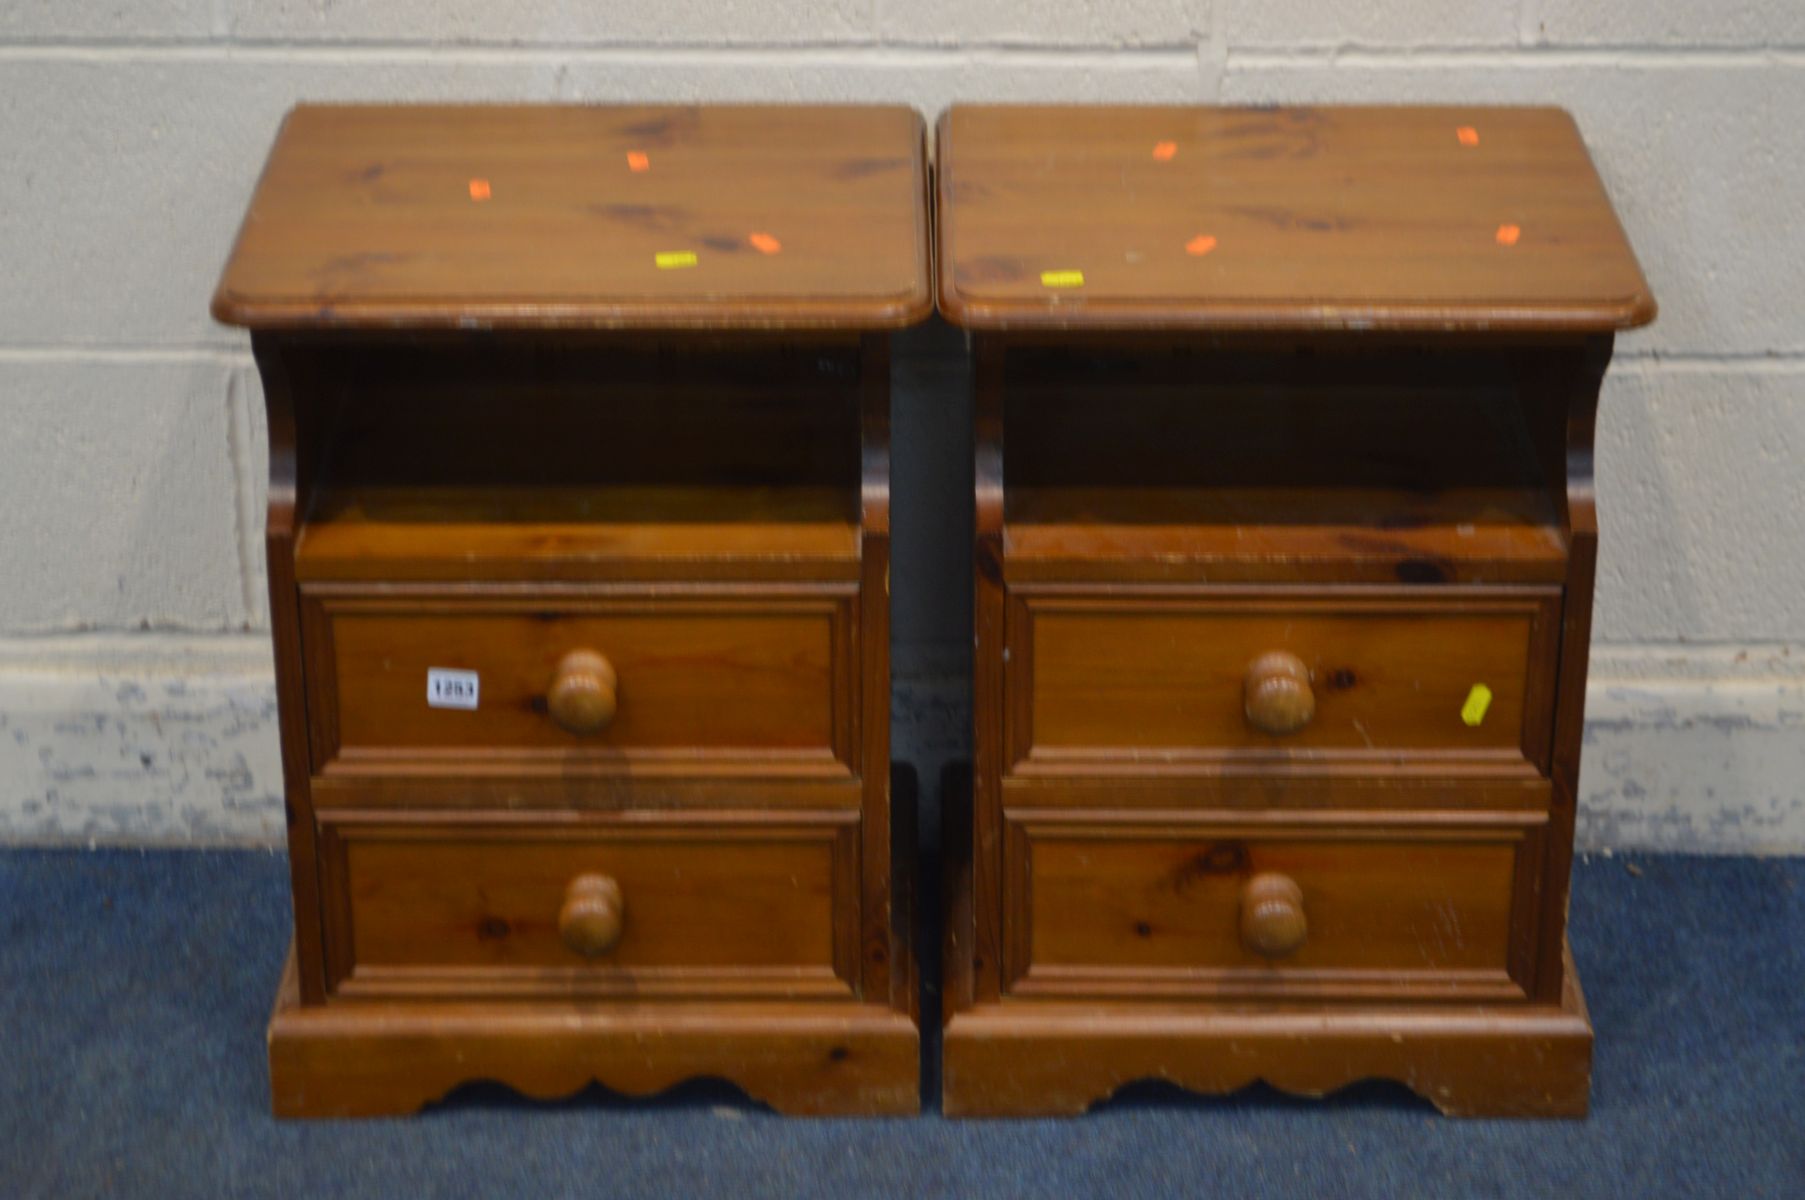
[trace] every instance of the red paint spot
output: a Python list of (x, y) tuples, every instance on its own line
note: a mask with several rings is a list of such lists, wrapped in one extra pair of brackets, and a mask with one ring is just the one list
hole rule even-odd
[(751, 245), (762, 253), (768, 255), (773, 255), (781, 252), (782, 246), (778, 239), (768, 233), (760, 232), (754, 232), (748, 236), (747, 240)]
[(1517, 244), (1521, 236), (1521, 230), (1519, 226), (1512, 224), (1504, 224), (1499, 226), (1496, 235), (1496, 241), (1503, 246), (1513, 246)]
[(1473, 147), (1479, 145), (1479, 135), (1476, 128), (1468, 126), (1457, 127), (1456, 133), (1458, 141), (1462, 146)]
[(1203, 256), (1215, 249), (1218, 243), (1216, 236), (1201, 234), (1188, 241), (1185, 246), (1186, 253), (1195, 256)]
[(473, 201), (488, 201), (492, 195), (490, 182), (486, 179), (480, 178), (472, 178), (469, 182), (468, 188), (470, 197)]
[(626, 161), (631, 172), (640, 173), (648, 171), (650, 166), (649, 157), (645, 152), (637, 151), (629, 151), (626, 155)]
[(1173, 141), (1160, 141), (1153, 146), (1152, 157), (1157, 161), (1166, 162), (1175, 158), (1178, 148), (1177, 143)]

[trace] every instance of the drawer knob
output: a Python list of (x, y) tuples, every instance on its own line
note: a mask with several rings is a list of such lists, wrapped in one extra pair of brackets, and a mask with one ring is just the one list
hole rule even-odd
[(1240, 928), (1243, 941), (1247, 948), (1267, 958), (1281, 958), (1297, 950), (1306, 941), (1307, 927), (1301, 887), (1285, 874), (1261, 873), (1253, 876), (1243, 886), (1240, 903)]
[(599, 874), (582, 874), (573, 879), (568, 886), (558, 920), (561, 938), (570, 950), (585, 957), (597, 957), (608, 953), (618, 944), (623, 930), (624, 902), (620, 887), (612, 877)]
[(605, 657), (591, 650), (579, 649), (565, 654), (558, 664), (547, 693), (547, 706), (551, 716), (560, 727), (574, 734), (591, 734), (606, 728), (615, 716), (617, 677), (615, 670)]
[(1255, 728), (1272, 735), (1283, 735), (1296, 732), (1308, 724), (1314, 715), (1315, 704), (1308, 666), (1299, 658), (1289, 652), (1275, 651), (1260, 655), (1247, 669), (1244, 685), (1245, 715)]

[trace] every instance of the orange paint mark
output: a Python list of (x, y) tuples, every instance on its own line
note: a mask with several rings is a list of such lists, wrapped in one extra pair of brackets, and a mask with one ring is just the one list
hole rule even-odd
[(631, 172), (640, 173), (650, 170), (649, 156), (643, 151), (629, 151), (626, 155), (627, 164)]
[(1521, 236), (1521, 230), (1519, 226), (1512, 224), (1504, 224), (1499, 226), (1496, 235), (1496, 241), (1503, 246), (1513, 246), (1517, 244)]
[(472, 178), (469, 182), (468, 188), (470, 197), (473, 201), (488, 201), (492, 195), (490, 182), (486, 179), (480, 178)]
[(1457, 127), (1456, 133), (1458, 141), (1463, 146), (1472, 147), (1479, 145), (1479, 135), (1476, 128), (1468, 126)]
[(755, 232), (748, 235), (747, 241), (763, 254), (772, 255), (779, 253), (782, 248), (780, 241), (772, 235), (762, 232)]
[(1186, 253), (1195, 256), (1202, 256), (1211, 252), (1218, 245), (1217, 238), (1211, 235), (1203, 234), (1195, 237), (1186, 243), (1185, 247)]
[(1162, 141), (1155, 144), (1152, 151), (1152, 157), (1157, 161), (1166, 162), (1174, 159), (1178, 149), (1177, 143), (1172, 141)]

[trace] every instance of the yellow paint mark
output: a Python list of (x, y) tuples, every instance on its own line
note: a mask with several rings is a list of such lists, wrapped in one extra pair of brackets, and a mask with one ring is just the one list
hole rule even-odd
[(1048, 288), (1063, 289), (1082, 287), (1084, 283), (1083, 271), (1074, 269), (1043, 271), (1040, 276), (1043, 286)]
[(1217, 238), (1212, 235), (1201, 234), (1188, 241), (1185, 246), (1186, 253), (1193, 256), (1203, 256), (1215, 249), (1218, 243)]
[(629, 151), (626, 155), (627, 164), (631, 172), (640, 173), (650, 170), (649, 156), (643, 151)]
[(1167, 162), (1175, 158), (1178, 148), (1177, 143), (1173, 141), (1160, 141), (1153, 147), (1152, 156), (1156, 161)]
[(1456, 129), (1457, 140), (1461, 146), (1474, 147), (1479, 145), (1479, 135), (1476, 128), (1469, 126), (1461, 126)]
[(1484, 683), (1476, 683), (1471, 688), (1460, 712), (1462, 721), (1469, 727), (1478, 727), (1484, 720), (1493, 697), (1492, 691)]
[(694, 267), (698, 264), (697, 254), (692, 251), (668, 251), (654, 253), (655, 264), (658, 269), (678, 269)]
[(1499, 226), (1495, 236), (1499, 245), (1509, 247), (1517, 244), (1521, 236), (1521, 230), (1519, 226), (1512, 224), (1504, 224)]
[(755, 232), (749, 235), (747, 239), (749, 243), (763, 254), (772, 255), (779, 253), (782, 248), (780, 241), (769, 233)]
[(481, 178), (472, 178), (469, 182), (468, 187), (470, 198), (474, 201), (480, 202), (489, 200), (492, 194), (491, 185), (487, 179)]

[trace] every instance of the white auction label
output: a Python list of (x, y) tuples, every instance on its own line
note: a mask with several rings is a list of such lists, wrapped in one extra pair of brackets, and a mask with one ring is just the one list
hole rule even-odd
[(430, 707), (474, 710), (478, 708), (479, 692), (479, 674), (474, 671), (436, 668), (429, 668), (427, 683), (427, 702)]

